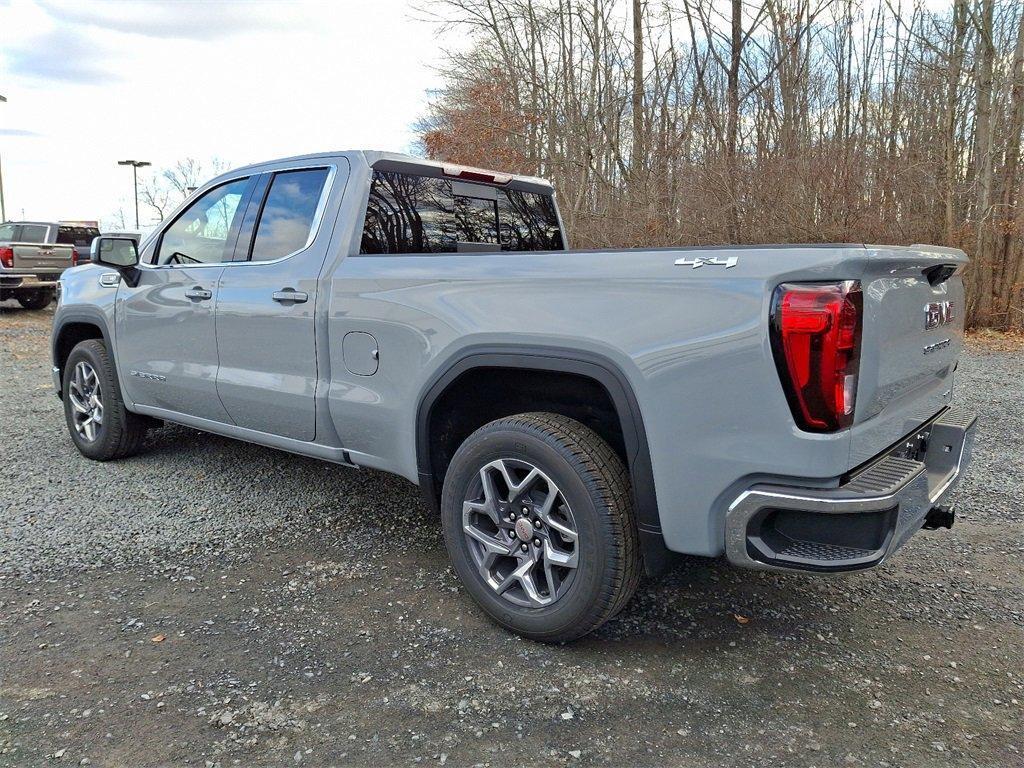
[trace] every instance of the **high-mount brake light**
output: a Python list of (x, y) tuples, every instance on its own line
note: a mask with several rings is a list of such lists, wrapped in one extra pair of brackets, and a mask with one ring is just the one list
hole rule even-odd
[(13, 247), (0, 247), (0, 263), (7, 269), (13, 268), (14, 252)]
[(472, 181), (505, 185), (512, 181), (512, 174), (502, 174), (476, 168), (445, 164), (442, 168), (444, 175), (449, 177), (462, 179), (468, 181)]
[(796, 422), (801, 429), (814, 432), (833, 432), (850, 426), (854, 415), (860, 355), (863, 301), (859, 281), (846, 281), (835, 283), (788, 283), (778, 286), (774, 294), (771, 323), (771, 343), (780, 377)]

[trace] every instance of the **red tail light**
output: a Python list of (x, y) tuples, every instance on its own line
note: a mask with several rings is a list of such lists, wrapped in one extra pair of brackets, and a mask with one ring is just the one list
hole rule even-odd
[(9, 247), (0, 247), (0, 263), (6, 268), (13, 268), (14, 252), (13, 248)]
[(73, 248), (72, 252), (71, 263), (72, 267), (77, 266), (78, 264), (79, 258), (77, 250)]
[(862, 297), (859, 281), (847, 281), (839, 283), (810, 284), (794, 283), (779, 285), (774, 296), (771, 328), (771, 342), (782, 383), (797, 425), (806, 431), (831, 432), (848, 427), (853, 421), (859, 364), (862, 320)]

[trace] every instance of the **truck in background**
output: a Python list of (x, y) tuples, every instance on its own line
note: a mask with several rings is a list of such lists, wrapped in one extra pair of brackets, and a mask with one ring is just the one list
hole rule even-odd
[(15, 221), (0, 224), (0, 302), (14, 297), (25, 309), (43, 309), (54, 299), (59, 278), (64, 271), (79, 262), (79, 248), (84, 248), (87, 260), (92, 238), (99, 235), (99, 228), (49, 222)]

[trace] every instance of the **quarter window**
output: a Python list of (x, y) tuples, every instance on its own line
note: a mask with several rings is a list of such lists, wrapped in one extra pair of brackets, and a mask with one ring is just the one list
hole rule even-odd
[(157, 257), (157, 264), (182, 265), (225, 262), (231, 259), (235, 239), (228, 236), (236, 230), (241, 212), (239, 208), (249, 181), (245, 178), (233, 181), (210, 190), (185, 210), (163, 234)]
[(251, 261), (263, 261), (277, 259), (291, 254), (305, 247), (312, 231), (315, 216), (327, 178), (328, 170), (324, 168), (282, 172), (275, 174), (269, 189), (253, 242)]
[(521, 251), (562, 250), (563, 243), (553, 198), (549, 195), (454, 182), (448, 179), (374, 170), (361, 241), (361, 254), (442, 253), (485, 250)]

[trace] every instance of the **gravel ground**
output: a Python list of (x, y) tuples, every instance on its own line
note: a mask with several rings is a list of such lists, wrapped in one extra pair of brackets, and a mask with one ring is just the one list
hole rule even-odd
[(958, 492), (960, 517), (952, 532), (921, 533), (886, 568), (843, 578), (800, 577), (737, 571), (720, 562), (690, 559), (642, 589), (627, 611), (592, 636), (569, 647), (546, 647), (517, 639), (488, 623), (464, 596), (447, 563), (438, 525), (408, 482), (374, 472), (349, 470), (172, 426), (153, 432), (142, 456), (102, 465), (80, 458), (66, 435), (59, 401), (50, 393), (48, 343), (52, 309), (27, 313), (8, 301), (0, 318), (0, 391), (4, 392), (0, 504), (0, 765), (407, 765), (1024, 766), (1024, 522), (1024, 446), (1024, 354), (1019, 343), (974, 342), (960, 367), (957, 398), (983, 414), (973, 468)]

